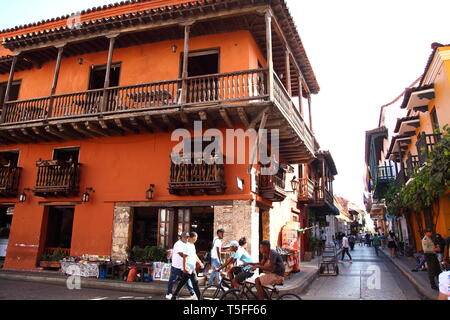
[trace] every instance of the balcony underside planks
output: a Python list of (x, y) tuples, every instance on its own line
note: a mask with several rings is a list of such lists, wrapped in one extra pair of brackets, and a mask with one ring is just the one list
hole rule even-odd
[(144, 109), (132, 112), (123, 112), (100, 115), (89, 115), (67, 118), (31, 121), (26, 123), (6, 124), (0, 126), (0, 143), (4, 145), (37, 143), (42, 142), (56, 142), (115, 136), (121, 136), (146, 133), (169, 132), (177, 128), (193, 129), (194, 121), (202, 121), (204, 127), (223, 127), (224, 123), (230, 126), (247, 128), (265, 108), (270, 107), (269, 118), (266, 129), (280, 129), (280, 154), (286, 162), (291, 164), (311, 162), (312, 158), (301, 138), (289, 127), (288, 123), (272, 104), (266, 100), (261, 102), (241, 103), (232, 104), (228, 103), (203, 106), (199, 104), (186, 107), (181, 112), (181, 107), (172, 107), (160, 110)]

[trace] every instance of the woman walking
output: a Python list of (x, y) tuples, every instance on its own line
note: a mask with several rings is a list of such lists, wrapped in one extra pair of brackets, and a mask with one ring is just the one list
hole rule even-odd
[(390, 249), (391, 253), (391, 258), (397, 257), (397, 250), (398, 248), (397, 244), (397, 240), (394, 232), (390, 232), (390, 233), (387, 239), (388, 243), (388, 248)]

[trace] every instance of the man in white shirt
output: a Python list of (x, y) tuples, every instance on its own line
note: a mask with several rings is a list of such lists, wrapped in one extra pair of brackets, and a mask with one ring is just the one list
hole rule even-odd
[[(172, 292), (173, 288), (173, 284), (178, 278), (182, 276), (183, 272), (183, 256), (187, 249), (187, 242), (190, 234), (186, 232), (181, 234), (180, 240), (176, 242), (173, 248), (172, 253), (172, 262), (171, 273), (168, 284), (168, 291), (166, 297), (169, 301), (173, 297)], [(195, 293), (191, 280), (187, 284), (190, 293), (192, 297), (196, 294)]]
[(347, 254), (350, 259), (350, 262), (352, 262), (352, 258), (349, 251), (350, 246), (348, 237), (345, 234), (342, 240), (342, 258), (341, 260), (343, 261), (345, 257), (345, 254)]
[(199, 235), (195, 232), (191, 232), (188, 241), (185, 246), (185, 250), (182, 255), (182, 269), (183, 273), (181, 277), (181, 280), (171, 300), (176, 300), (179, 293), (186, 284), (190, 281), (192, 282), (194, 290), (198, 300), (202, 299), (198, 283), (196, 272), (196, 265), (199, 264), (203, 268), (203, 264), (197, 256), (195, 244)]
[(222, 244), (222, 240), (224, 236), (225, 231), (223, 229), (219, 229), (217, 232), (217, 237), (214, 239), (211, 251), (211, 262), (212, 272), (210, 278), (208, 282), (208, 285), (213, 285), (214, 283), (214, 279), (217, 279), (218, 286), (221, 282), (221, 277), (220, 272), (217, 272), (216, 269), (220, 268), (222, 264), (221, 256)]

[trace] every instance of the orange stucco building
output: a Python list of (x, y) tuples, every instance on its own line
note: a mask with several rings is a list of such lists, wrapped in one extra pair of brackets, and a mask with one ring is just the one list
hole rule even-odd
[[(207, 251), (216, 229), (225, 228), (227, 241), (247, 236), (252, 255), (257, 256), (257, 243), (265, 237), (277, 245), (281, 228), (289, 221), (305, 226), (303, 207), (298, 205), (298, 191), (288, 192), (301, 174), (297, 165), (320, 163), (319, 146), (303, 117), (303, 109), (311, 106), (311, 95), (318, 93), (319, 88), (300, 39), (284, 1), (195, 1), (143, 0), (83, 11), (77, 16), (68, 16), (1, 31), (0, 62), (0, 104), (2, 108), (0, 131), (1, 190), (0, 207), (1, 223), (7, 239), (5, 269), (36, 270), (43, 254), (62, 249), (67, 255), (80, 256), (84, 254), (110, 256), (115, 260), (126, 260), (126, 248), (150, 245), (171, 246), (181, 231), (196, 231), (200, 234), (199, 250)], [(200, 137), (194, 131), (194, 120), (203, 124), (203, 130), (217, 128), (215, 132), (201, 132), (206, 136), (226, 135), (228, 129), (280, 130), (280, 171), (270, 176), (262, 176), (260, 164), (207, 163), (203, 158), (200, 164), (174, 164), (170, 157), (179, 140), (170, 139), (174, 130), (181, 128), (192, 133), (192, 142)], [(250, 160), (256, 139), (249, 139), (244, 146), (229, 147), (224, 139), (222, 143), (226, 160), (235, 159), (242, 153)], [(317, 179), (323, 190), (331, 187), (331, 182)], [(299, 104), (292, 103), (295, 96)]]

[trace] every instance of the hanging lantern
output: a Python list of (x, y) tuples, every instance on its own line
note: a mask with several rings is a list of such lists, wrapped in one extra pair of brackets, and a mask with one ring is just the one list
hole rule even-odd
[(146, 195), (146, 199), (151, 200), (153, 200), (154, 196), (154, 191), (155, 185), (153, 184), (151, 184), (149, 189), (147, 190)]

